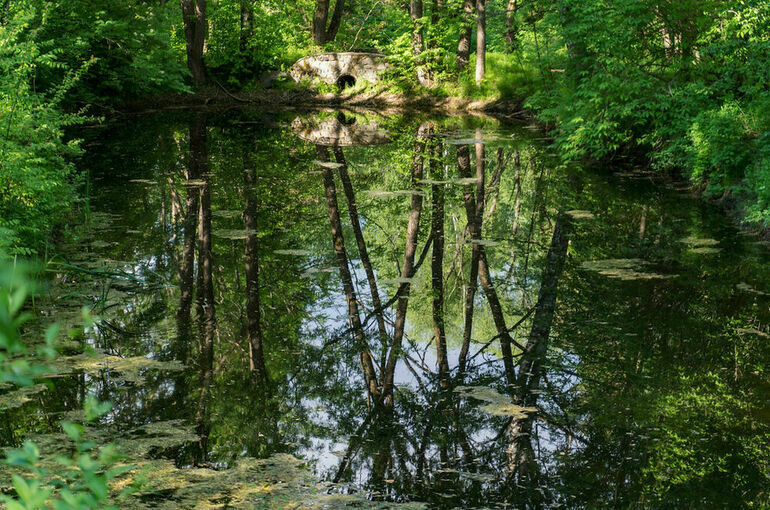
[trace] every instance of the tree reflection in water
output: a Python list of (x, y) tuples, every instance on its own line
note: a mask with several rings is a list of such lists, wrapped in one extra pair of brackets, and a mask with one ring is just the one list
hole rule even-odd
[(88, 390), (116, 403), (110, 421), (123, 429), (175, 419), (194, 426), (199, 441), (155, 449), (153, 456), (173, 459), (178, 466), (229, 467), (238, 459), (287, 453), (307, 459), (315, 474), (339, 492), (362, 492), (375, 501), (425, 501), (437, 507), (734, 507), (767, 500), (770, 434), (764, 389), (767, 385), (768, 255), (754, 240), (738, 234), (719, 211), (695, 203), (657, 183), (562, 166), (525, 126), (502, 126), (489, 119), (415, 119), (336, 111), (303, 116), (276, 128), (274, 119), (233, 111), (225, 117), (198, 113), (165, 120), (141, 119), (113, 129), (107, 143), (85, 155), (97, 178), (91, 208), (122, 219), (104, 229), (100, 258), (126, 262), (132, 274), (168, 282), (165, 293), (126, 288), (105, 317), (110, 325), (89, 331), (89, 342), (110, 354), (183, 361), (189, 370), (177, 373), (144, 373), (140, 384), (124, 384), (109, 377), (75, 378), (9, 414), (6, 423), (21, 423), (20, 414), (72, 405)]

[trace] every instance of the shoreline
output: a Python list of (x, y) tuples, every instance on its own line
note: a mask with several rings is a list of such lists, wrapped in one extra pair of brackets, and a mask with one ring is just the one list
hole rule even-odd
[(384, 93), (365, 93), (350, 95), (328, 93), (324, 94), (307, 91), (284, 91), (272, 90), (232, 93), (221, 87), (208, 87), (189, 94), (157, 95), (120, 105), (112, 111), (118, 115), (150, 113), (156, 111), (195, 108), (209, 108), (243, 106), (254, 106), (266, 108), (294, 109), (335, 108), (358, 108), (397, 113), (406, 113), (412, 111), (427, 113), (462, 114), (535, 120), (535, 116), (530, 110), (523, 108), (520, 101), (500, 100), (482, 100), (458, 97), (412, 96)]
[[(503, 119), (516, 119), (538, 123), (546, 131), (548, 126), (538, 120), (535, 113), (523, 107), (521, 101), (501, 100), (483, 100), (458, 97), (412, 96), (384, 93), (366, 93), (347, 95), (330, 93), (322, 94), (307, 90), (290, 90), (286, 91), (272, 90), (232, 93), (220, 86), (211, 86), (189, 94), (166, 94), (152, 96), (121, 105), (111, 111), (112, 115), (140, 115), (163, 111), (191, 109), (227, 109), (237, 107), (259, 107), (268, 110), (295, 110), (299, 111), (331, 108), (353, 110), (375, 110), (384, 114), (406, 114), (413, 112), (450, 115), (455, 114)], [(679, 180), (687, 183), (691, 191), (701, 200), (721, 207), (740, 229), (758, 234), (761, 239), (770, 240), (770, 228), (745, 220), (745, 208), (741, 202), (730, 195), (719, 197), (709, 197), (704, 194), (702, 187), (686, 178), (682, 172), (676, 172)]]

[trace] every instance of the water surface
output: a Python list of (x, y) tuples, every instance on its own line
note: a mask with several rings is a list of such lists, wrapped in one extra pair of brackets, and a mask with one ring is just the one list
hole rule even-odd
[(53, 386), (4, 404), (2, 443), (13, 446), (31, 434), (44, 446), (57, 447), (57, 418), (69, 417), (90, 394), (115, 404), (93, 433), (122, 445), (144, 473), (143, 489), (124, 506), (175, 508), (201, 504), (254, 508), (289, 506), (292, 501), (328, 505), (421, 502), (435, 508), (733, 508), (769, 505), (770, 425), (769, 250), (757, 237), (740, 231), (720, 209), (651, 174), (627, 168), (564, 166), (535, 127), (483, 118), (428, 118), (337, 112), (271, 114), (234, 109), (223, 114), (163, 113), (115, 122), (87, 133), (82, 167), (88, 169), (88, 216), (80, 241), (65, 249), (46, 301), (39, 308), (40, 318), (78, 323), (78, 307), (86, 300), (102, 319), (84, 335), (97, 357), (84, 356), (73, 341)]

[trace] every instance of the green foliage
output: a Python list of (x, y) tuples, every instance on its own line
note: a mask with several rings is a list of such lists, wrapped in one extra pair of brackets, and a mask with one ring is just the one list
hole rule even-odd
[[(56, 221), (66, 214), (75, 197), (72, 176), (72, 168), (67, 158), (76, 155), (79, 150), (76, 142), (64, 142), (63, 129), (83, 119), (78, 113), (63, 114), (58, 108), (65, 95), (90, 65), (86, 62), (76, 69), (66, 68), (57, 58), (55, 51), (44, 51), (36, 41), (40, 28), (34, 28), (33, 16), (28, 13), (19, 13), (0, 26), (0, 128), (2, 132), (0, 139), (0, 247), (12, 253), (27, 253), (40, 245), (45, 236), (49, 235)], [(53, 69), (63, 73), (62, 81), (45, 92), (37, 92), (34, 87), (36, 77), (39, 73)]]
[(11, 15), (26, 15), (35, 31), (25, 35), (26, 39), (33, 40), (39, 47), (55, 56), (57, 65), (37, 70), (35, 78), (37, 90), (46, 90), (60, 86), (70, 69), (80, 69), (84, 62), (90, 62), (89, 70), (71, 89), (66, 99), (69, 104), (78, 105), (131, 99), (158, 92), (179, 92), (187, 90), (184, 81), (186, 73), (182, 63), (177, 59), (170, 46), (170, 19), (178, 17), (178, 6), (168, 3), (160, 5), (139, 0), (118, 3), (95, 0), (72, 2), (45, 2), (41, 0), (31, 0), (17, 4), (12, 2)]
[[(207, 44), (206, 63), (215, 77), (234, 86), (243, 86), (258, 78), (263, 71), (277, 69), (286, 69), (298, 59), (308, 53), (309, 32), (300, 30), (297, 25), (302, 22), (301, 14), (308, 12), (311, 2), (282, 2), (274, 0), (262, 1), (239, 1), (228, 0), (208, 4), (211, 27)], [(242, 8), (250, 11), (251, 23), (242, 23)]]
[[(11, 449), (6, 452), (5, 463), (16, 468), (21, 472), (28, 473), (33, 477), (24, 477), (16, 473), (11, 476), (16, 497), (4, 495), (0, 497), (9, 510), (34, 510), (44, 508), (54, 508), (58, 510), (114, 508), (108, 506), (109, 493), (108, 482), (131, 467), (113, 465), (120, 458), (114, 445), (101, 446), (88, 439), (84, 425), (64, 420), (60, 426), (72, 442), (72, 452), (70, 456), (60, 456), (55, 459), (59, 467), (55, 473), (41, 466), (41, 453), (34, 442), (27, 440), (20, 449)], [(20, 329), (32, 316), (22, 309), (35, 288), (29, 269), (22, 265), (6, 264), (0, 270), (0, 382), (7, 383), (17, 386), (31, 386), (37, 377), (50, 372), (49, 368), (41, 363), (40, 359), (53, 359), (56, 355), (54, 344), (60, 328), (56, 325), (50, 326), (46, 331), (44, 344), (37, 349), (37, 356), (32, 356), (21, 336)], [(110, 410), (111, 405), (90, 396), (86, 399), (84, 409), (86, 422), (92, 422)], [(49, 486), (41, 484), (41, 480), (53, 480)]]
[(748, 219), (767, 223), (767, 191), (768, 71), (765, 63), (770, 41), (767, 35), (770, 24), (770, 3), (765, 0), (745, 0), (737, 2), (680, 2), (592, 0), (578, 5), (566, 1), (558, 2), (540, 23), (551, 28), (567, 51), (542, 58), (541, 70), (559, 68), (567, 71), (542, 82), (547, 85), (527, 102), (543, 119), (557, 123), (556, 142), (564, 159), (605, 158), (624, 152), (647, 158), (658, 169), (678, 169), (716, 196), (728, 193), (743, 200)]

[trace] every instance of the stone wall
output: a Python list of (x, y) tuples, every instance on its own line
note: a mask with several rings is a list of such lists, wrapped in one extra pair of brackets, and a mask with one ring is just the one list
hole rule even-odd
[(355, 81), (364, 80), (373, 83), (379, 80), (382, 72), (390, 68), (384, 55), (373, 53), (343, 52), (345, 53), (325, 53), (308, 56), (299, 60), (290, 68), (289, 73), (295, 82), (299, 82), (303, 79), (318, 79), (329, 84), (339, 83), (342, 77), (352, 77)]

